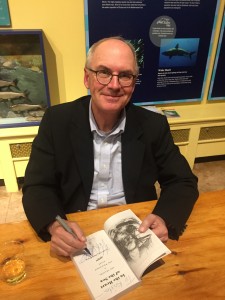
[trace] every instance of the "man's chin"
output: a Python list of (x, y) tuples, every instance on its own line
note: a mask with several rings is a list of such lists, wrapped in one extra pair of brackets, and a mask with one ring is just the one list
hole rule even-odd
[(117, 102), (119, 101), (115, 102), (115, 101), (113, 102), (105, 102), (103, 106), (103, 110), (106, 112), (113, 112), (117, 111), (117, 112), (119, 111), (123, 108), (121, 104), (122, 103)]

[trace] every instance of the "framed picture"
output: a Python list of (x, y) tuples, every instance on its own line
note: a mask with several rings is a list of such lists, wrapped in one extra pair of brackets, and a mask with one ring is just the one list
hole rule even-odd
[(10, 27), (11, 25), (10, 13), (9, 12), (8, 0), (0, 0), (0, 27)]
[(43, 34), (42, 30), (0, 30), (0, 115), (0, 128), (39, 125), (46, 109), (50, 104), (46, 65), (43, 41)]

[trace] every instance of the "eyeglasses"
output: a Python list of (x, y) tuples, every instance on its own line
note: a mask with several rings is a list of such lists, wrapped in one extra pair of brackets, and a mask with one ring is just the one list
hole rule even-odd
[(121, 73), (117, 75), (113, 75), (112, 73), (107, 70), (102, 70), (96, 71), (92, 69), (88, 68), (87, 69), (95, 74), (98, 82), (103, 85), (108, 85), (111, 81), (113, 77), (114, 76), (118, 77), (119, 82), (121, 86), (125, 87), (129, 87), (137, 76), (130, 73), (122, 72)]

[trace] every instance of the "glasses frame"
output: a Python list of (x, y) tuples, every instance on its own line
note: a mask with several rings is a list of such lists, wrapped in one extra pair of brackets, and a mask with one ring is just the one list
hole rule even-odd
[(121, 86), (124, 87), (130, 87), (134, 81), (137, 77), (138, 76), (130, 73), (128, 74), (132, 76), (132, 82), (128, 85), (124, 85), (123, 83), (121, 84), (120, 80), (120, 76), (121, 74), (116, 75), (111, 73), (111, 72), (107, 72), (110, 74), (111, 74), (111, 76), (108, 83), (104, 83), (100, 82), (98, 77), (98, 73), (103, 71), (105, 70), (99, 70), (97, 71), (90, 68), (85, 68), (88, 70), (94, 73), (95, 73), (97, 81), (102, 85), (106, 86), (107, 85), (110, 83), (113, 77), (114, 76), (118, 77), (118, 81)]

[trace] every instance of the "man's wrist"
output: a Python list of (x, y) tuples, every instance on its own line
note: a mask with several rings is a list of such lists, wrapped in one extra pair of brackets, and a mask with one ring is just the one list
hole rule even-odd
[(54, 228), (54, 226), (56, 223), (56, 221), (54, 221), (47, 226), (47, 230), (50, 234), (51, 236), (52, 234), (52, 232)]

